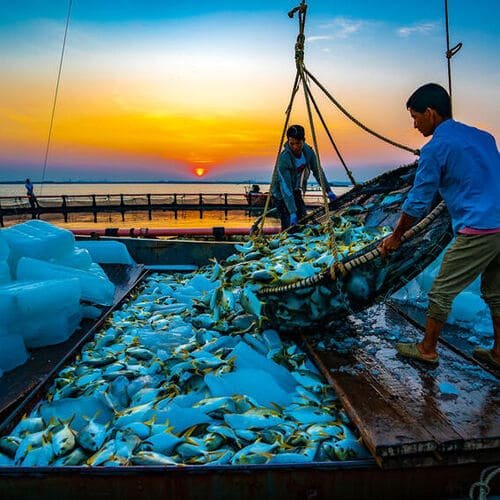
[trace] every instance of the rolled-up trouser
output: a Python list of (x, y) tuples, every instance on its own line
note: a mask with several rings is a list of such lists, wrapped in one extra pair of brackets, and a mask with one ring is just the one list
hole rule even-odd
[(450, 312), (453, 299), (481, 274), (481, 295), (490, 308), (492, 316), (500, 317), (500, 233), (482, 235), (457, 235), (456, 239), (444, 255), (440, 270), (428, 295), (429, 301), (428, 316), (440, 322), (445, 322)]
[[(282, 231), (286, 229), (290, 226), (290, 213), (289, 213), (285, 203), (282, 199), (278, 200), (273, 198), (273, 204), (278, 210), (280, 214), (281, 226)], [(306, 215), (306, 207), (300, 190), (294, 190), (294, 198), (297, 210), (297, 215), (298, 221)]]

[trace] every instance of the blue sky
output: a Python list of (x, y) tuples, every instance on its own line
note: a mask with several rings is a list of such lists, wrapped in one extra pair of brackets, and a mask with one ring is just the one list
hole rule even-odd
[[(298, 25), (285, 14), (298, 3), (287, 1), (248, 2), (212, 1), (159, 2), (74, 0), (46, 179), (192, 179), (201, 168), (207, 180), (270, 179), (284, 113), (294, 73), (293, 49)], [(309, 1), (306, 52), (306, 65), (352, 114), (378, 131), (413, 147), (422, 146), (423, 138), (412, 129), (404, 104), (411, 91), (428, 80), (447, 85), (445, 50), (443, 1)], [(47, 1), (5, 2), (0, 0), (0, 57), (2, 72), (0, 99), (0, 179), (40, 177), (68, 2), (60, 0)], [(498, 137), (500, 129), (498, 52), (500, 48), (498, 24), (500, 2), (481, 0), (473, 2), (450, 0), (451, 43), (464, 42), (464, 48), (453, 60), (454, 92), (456, 118), (488, 130)], [(385, 146), (349, 124), (320, 98), (328, 123), (348, 163), (363, 179), (413, 159), (411, 155)], [(324, 136), (320, 138), (320, 150), (329, 178), (345, 178)], [(303, 98), (291, 119), (304, 122)]]

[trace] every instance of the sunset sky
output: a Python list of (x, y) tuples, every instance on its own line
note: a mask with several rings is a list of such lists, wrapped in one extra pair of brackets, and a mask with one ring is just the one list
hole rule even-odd
[[(269, 180), (274, 164), (295, 70), (293, 50), (298, 24), (285, 14), (300, 1), (135, 1), (74, 0), (45, 180)], [(414, 130), (404, 104), (414, 88), (431, 81), (446, 85), (444, 1), (436, 0), (352, 0), (348, 2), (310, 0), (306, 29), (306, 66), (350, 112), (373, 129), (413, 148), (423, 145), (423, 138)], [(0, 182), (27, 178), (40, 181), (69, 0), (29, 0), (25, 2), (0, 1)], [(449, 0), (452, 45), (463, 41), (464, 48), (453, 60), (454, 106), (455, 118), (487, 130), (499, 138), (500, 126), (500, 33), (498, 29), (500, 3), (493, 0)], [(412, 155), (376, 140), (349, 122), (316, 92), (332, 133), (349, 166), (360, 181), (414, 159)], [(330, 180), (347, 179), (324, 134), (319, 134), (322, 163)], [(305, 124), (303, 93), (298, 95), (291, 121)]]

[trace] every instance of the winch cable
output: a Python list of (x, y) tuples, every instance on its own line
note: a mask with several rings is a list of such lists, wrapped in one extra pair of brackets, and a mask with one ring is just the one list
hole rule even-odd
[(295, 12), (299, 11), (299, 33), (296, 40), (295, 49), (296, 74), (289, 103), (286, 112), (285, 123), (282, 132), (279, 145), (270, 185), (259, 228), (255, 233), (254, 239), (258, 242), (264, 243), (265, 239), (263, 232), (264, 226), (270, 203), (272, 195), (272, 190), (278, 174), (278, 165), (280, 156), (289, 122), (294, 100), (300, 86), (303, 62), (305, 35), (304, 37), (305, 18), (307, 7), (304, 0), (302, 0), (301, 4), (290, 11), (287, 15), (292, 19), (294, 16)]
[(406, 146), (386, 137), (374, 131), (357, 119), (344, 108), (312, 74), (305, 68), (304, 69), (306, 74), (324, 93), (335, 106), (348, 118), (365, 131), (387, 143), (392, 145), (398, 148), (405, 150), (419, 156), (420, 152), (419, 149), (415, 149), (408, 146)]
[(57, 102), (60, 83), (64, 58), (66, 42), (70, 19), (71, 18), (72, 0), (69, 0), (65, 29), (57, 77), (51, 113), (51, 116), (48, 134), (46, 147), (45, 151), (43, 168), (40, 189), (40, 194), (42, 194), (48, 160), (48, 158), (51, 142), (54, 119)]
[(358, 185), (358, 184), (353, 175), (351, 170), (348, 167), (344, 159), (333, 138), (320, 110), (312, 93), (310, 89), (309, 85), (307, 85), (307, 91), (317, 114), (329, 139), (331, 144), (337, 155), (341, 163), (345, 170), (347, 175), (354, 186)]
[(330, 237), (329, 240), (332, 250), (336, 255), (336, 244), (334, 240), (334, 234), (329, 215), (328, 199), (326, 193), (326, 187), (324, 184), (324, 174), (321, 168), (320, 159), (309, 100), (308, 93), (306, 90), (307, 84), (304, 73), (304, 51), (305, 37), (304, 32), (307, 10), (307, 6), (304, 0), (303, 0), (300, 5), (288, 13), (289, 17), (293, 18), (295, 12), (298, 12), (299, 25), (299, 32), (295, 46), (295, 59), (297, 71), (292, 91), (291, 99), (286, 111), (285, 125), (282, 132), (280, 143), (272, 176), (269, 190), (259, 228), (255, 235), (256, 241), (264, 242), (263, 230), (271, 198), (271, 194), (278, 172), (278, 164), (286, 133), (295, 96), (302, 82), (309, 118), (317, 159), (317, 163), (325, 210), (327, 216), (325, 223)]
[[(269, 191), (258, 228), (252, 235), (258, 241), (264, 241), (263, 230), (271, 199), (271, 193), (278, 174), (278, 164), (286, 133), (295, 96), (302, 83), (313, 137), (319, 170), (321, 168), (319, 155), (310, 106), (311, 101), (315, 109), (329, 139), (347, 175), (354, 186), (358, 185), (352, 172), (348, 167), (328, 128), (310, 89), (307, 79), (311, 79), (336, 107), (348, 118), (365, 131), (387, 143), (417, 155), (421, 154), (419, 150), (399, 143), (376, 132), (350, 114), (307, 69), (304, 64), (304, 53), (305, 37), (304, 33), (307, 9), (307, 4), (302, 0), (301, 4), (290, 11), (288, 15), (291, 19), (298, 11), (299, 30), (295, 46), (295, 59), (297, 71), (289, 104), (286, 110), (286, 118), (281, 137), (277, 156), (272, 175)], [(320, 181), (325, 207), (325, 220), (331, 226), (328, 205), (325, 201), (327, 197), (323, 180)], [(330, 240), (335, 253), (334, 232), (332, 228)]]

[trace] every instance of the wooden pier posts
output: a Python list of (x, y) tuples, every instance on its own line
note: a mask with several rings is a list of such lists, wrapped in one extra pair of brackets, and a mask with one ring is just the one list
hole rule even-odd
[[(206, 211), (221, 211), (227, 217), (232, 210), (242, 211), (252, 214), (258, 213), (262, 208), (253, 197), (248, 197), (244, 194), (236, 194), (222, 193), (218, 194), (208, 193), (191, 194), (169, 193), (167, 194), (125, 194), (107, 195), (107, 199), (100, 203), (104, 195), (64, 195), (54, 196), (46, 195), (37, 197), (40, 206), (35, 208), (25, 205), (23, 196), (5, 197), (0, 197), (0, 226), (4, 226), (6, 217), (29, 216), (36, 218), (43, 214), (61, 214), (65, 223), (69, 222), (69, 214), (73, 213), (84, 214), (91, 214), (95, 224), (100, 213), (119, 213), (124, 223), (126, 212), (148, 212), (148, 220), (153, 220), (153, 211), (173, 211), (174, 218), (178, 219), (179, 211), (197, 211), (202, 220)], [(310, 197), (306, 204), (311, 207), (318, 206), (321, 201), (319, 197)]]

